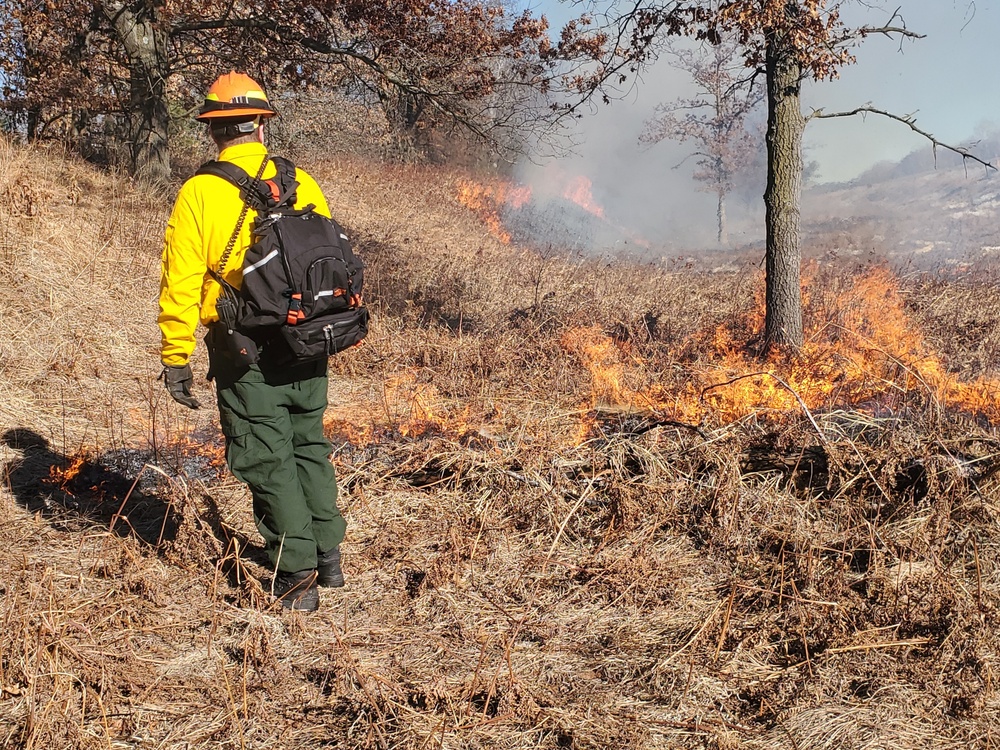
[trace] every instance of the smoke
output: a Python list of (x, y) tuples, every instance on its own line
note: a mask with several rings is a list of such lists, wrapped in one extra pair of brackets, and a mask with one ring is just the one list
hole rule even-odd
[[(575, 220), (575, 211), (560, 198), (582, 180), (589, 181), (593, 203), (602, 210), (606, 226), (598, 232), (591, 223), (579, 228), (590, 237), (575, 237), (570, 244), (591, 253), (629, 252), (652, 257), (670, 257), (714, 246), (717, 228), (715, 195), (700, 190), (701, 184), (693, 180), (694, 162), (691, 145), (664, 140), (652, 146), (639, 143), (639, 138), (658, 104), (694, 93), (691, 83), (682, 72), (661, 61), (645, 74), (642, 81), (612, 103), (593, 108), (571, 124), (563, 136), (570, 152), (526, 160), (515, 167), (516, 179), (532, 188), (534, 210), (552, 226), (560, 227)], [(734, 242), (746, 242), (749, 230), (740, 219), (746, 212), (741, 199), (733, 201)], [(545, 220), (536, 216), (535, 224), (545, 224)]]
[[(639, 145), (639, 137), (657, 104), (693, 94), (691, 81), (662, 58), (621, 98), (584, 114), (566, 132), (566, 143), (574, 143), (569, 154), (537, 158), (517, 165), (515, 176), (539, 197), (531, 205), (530, 227), (577, 227), (570, 246), (596, 253), (643, 250), (652, 257), (674, 257), (716, 249), (716, 196), (700, 190), (702, 185), (693, 179), (692, 144), (665, 140), (652, 146)], [(963, 143), (977, 129), (988, 132), (998, 120), (995, 99), (983, 87), (984, 50), (991, 50), (1000, 31), (1000, 8), (965, 3), (923, 3), (906, 2), (891, 25), (904, 25), (927, 38), (901, 42), (875, 35), (853, 50), (858, 63), (843, 69), (839, 80), (805, 84), (803, 92), (804, 112), (820, 107), (831, 113), (870, 103), (902, 115), (915, 114), (919, 124), (946, 142)], [(898, 162), (917, 149), (932, 155), (930, 144), (903, 124), (873, 117), (812, 121), (805, 132), (805, 160), (813, 165), (807, 196), (825, 183), (876, 179), (865, 171), (882, 161)], [(727, 212), (732, 248), (759, 243), (763, 237), (763, 176), (760, 163), (753, 174), (729, 196)], [(557, 198), (569, 183), (583, 176), (590, 181), (593, 200), (604, 211), (603, 231)], [(847, 24), (880, 26), (891, 21), (898, 3), (844, 4)], [(873, 222), (872, 207), (859, 197), (856, 204), (846, 197), (836, 218), (848, 223), (857, 215)], [(543, 2), (535, 10), (548, 13), (554, 29), (580, 7)], [(803, 225), (807, 232), (813, 219), (829, 221), (829, 215), (810, 216), (809, 205), (822, 207), (823, 198), (804, 202)], [(923, 209), (927, 214), (936, 210), (931, 201)], [(507, 217), (526, 222), (528, 215)]]

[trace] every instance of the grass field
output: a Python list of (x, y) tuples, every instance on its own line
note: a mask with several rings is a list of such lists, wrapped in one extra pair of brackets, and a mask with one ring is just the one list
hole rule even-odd
[(458, 201), (459, 172), (335, 157), (309, 165), (363, 257), (374, 328), (364, 347), (331, 361), (329, 428), (349, 528), (344, 550), (346, 589), (323, 592), (319, 613), (287, 613), (269, 603), (267, 566), (250, 515), (249, 494), (226, 472), (203, 348), (193, 360), (203, 409), (192, 412), (170, 402), (160, 382), (156, 317), (161, 236), (173, 195), (148, 192), (55, 152), (0, 143), (0, 463), (0, 746), (12, 748), (619, 748), (904, 749), (991, 748), (1000, 743), (1000, 545), (997, 273), (982, 268), (959, 277), (928, 273), (900, 278), (883, 266), (809, 263), (805, 275), (807, 346), (795, 361), (759, 361), (746, 348), (760, 328), (758, 267), (712, 274), (679, 265), (577, 257), (499, 242), (483, 216)]

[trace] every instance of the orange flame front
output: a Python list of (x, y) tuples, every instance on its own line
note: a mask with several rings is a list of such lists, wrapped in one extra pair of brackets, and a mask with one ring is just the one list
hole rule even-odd
[(526, 186), (519, 186), (506, 182), (498, 182), (488, 185), (460, 178), (457, 183), (457, 196), (460, 203), (478, 214), (487, 226), (491, 234), (503, 244), (509, 244), (511, 235), (503, 228), (500, 213), (502, 207), (507, 206), (515, 209), (524, 206), (531, 198), (531, 189)]
[(52, 465), (49, 470), (49, 481), (57, 485), (60, 489), (67, 490), (67, 486), (79, 475), (88, 458), (86, 455), (79, 454), (73, 457), (69, 465), (65, 467), (60, 467), (57, 465)]
[(571, 329), (562, 335), (560, 343), (564, 350), (579, 357), (591, 375), (591, 391), (590, 406), (620, 406), (646, 410), (662, 406), (665, 394), (657, 386), (638, 391), (628, 383), (645, 381), (642, 359), (630, 355), (627, 344), (618, 344), (595, 327)]
[(673, 388), (657, 383), (637, 388), (656, 379), (640, 358), (630, 358), (627, 345), (616, 343), (596, 328), (575, 329), (562, 336), (563, 349), (578, 356), (591, 375), (591, 406), (614, 405), (660, 411), (677, 420), (731, 422), (759, 412), (778, 419), (803, 407), (813, 410), (849, 407), (862, 410), (894, 411), (911, 405), (915, 397), (931, 409), (943, 405), (994, 421), (1000, 419), (997, 397), (1000, 381), (982, 377), (966, 382), (947, 370), (937, 355), (931, 352), (907, 314), (894, 277), (885, 268), (876, 268), (839, 290), (816, 284), (807, 276), (803, 296), (809, 322), (805, 343), (798, 357), (760, 362), (747, 352), (746, 341), (763, 327), (763, 301), (759, 293), (757, 308), (744, 319), (692, 337), (674, 355), (677, 362), (689, 361), (687, 382)]
[(581, 175), (572, 179), (567, 185), (563, 191), (562, 196), (566, 199), (571, 201), (595, 216), (604, 219), (604, 209), (594, 201), (592, 193), (592, 183), (590, 179)]
[[(497, 181), (487, 184), (467, 179), (459, 179), (456, 184), (456, 194), (459, 202), (476, 213), (487, 226), (491, 234), (502, 243), (509, 244), (512, 236), (504, 228), (501, 217), (504, 208), (520, 209), (533, 199), (532, 187), (504, 181)], [(542, 189), (543, 195), (558, 195), (571, 202), (598, 218), (606, 220), (604, 208), (594, 200), (592, 181), (583, 174), (571, 177), (557, 170), (550, 179), (557, 184)], [(644, 247), (649, 247), (649, 242), (622, 227), (614, 226), (634, 243)]]
[(328, 411), (324, 422), (327, 432), (356, 446), (364, 446), (388, 436), (420, 437), (433, 432), (456, 436), (468, 432), (472, 425), (470, 405), (457, 406), (444, 399), (432, 383), (421, 382), (417, 371), (408, 371), (387, 379), (384, 384), (379, 407), (358, 410), (355, 405), (333, 405)]
[[(821, 278), (814, 267), (805, 272), (803, 296), (807, 324), (805, 342), (797, 356), (776, 356), (763, 361), (749, 351), (746, 343), (763, 329), (763, 284), (752, 311), (715, 328), (702, 330), (657, 358), (641, 351), (640, 345), (610, 338), (596, 325), (565, 330), (558, 341), (563, 351), (581, 365), (583, 395), (578, 423), (563, 423), (581, 443), (590, 437), (601, 413), (616, 412), (642, 413), (690, 424), (723, 425), (751, 416), (775, 424), (808, 410), (811, 415), (844, 408), (876, 415), (931, 414), (945, 408), (1000, 423), (1000, 382), (992, 378), (959, 379), (930, 348), (908, 315), (894, 276), (882, 267), (851, 278)], [(443, 395), (424, 371), (414, 369), (387, 379), (380, 395), (362, 408), (348, 401), (331, 406), (326, 425), (330, 434), (360, 446), (401, 436), (495, 434), (515, 431), (542, 436), (556, 427), (547, 416), (542, 423), (525, 424), (525, 414), (515, 409), (505, 416), (492, 396), (488, 403), (472, 404)]]

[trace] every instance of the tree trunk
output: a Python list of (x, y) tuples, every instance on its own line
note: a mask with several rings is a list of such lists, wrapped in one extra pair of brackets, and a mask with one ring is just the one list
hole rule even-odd
[(119, 0), (104, 0), (104, 10), (112, 22), (129, 60), (130, 99), (128, 117), (129, 146), (132, 174), (147, 182), (165, 182), (170, 178), (169, 139), (169, 114), (166, 86), (169, 69), (167, 32), (157, 22), (157, 0), (143, 0), (137, 3), (126, 4)]
[(26, 110), (26, 130), (28, 140), (32, 142), (39, 138), (44, 127), (44, 121), (42, 115), (42, 107), (36, 102), (40, 92), (35, 90), (40, 73), (44, 69), (46, 62), (28, 36), (26, 34), (23, 43), (23, 76), (24, 88), (22, 93), (27, 103)]
[(39, 112), (39, 108), (36, 106), (32, 106), (27, 109), (27, 137), (29, 141), (33, 141), (39, 136), (39, 127), (41, 123), (41, 118)]
[(720, 189), (717, 195), (718, 198), (717, 209), (718, 230), (717, 239), (719, 247), (726, 247), (728, 244), (728, 236), (725, 199), (725, 192)]
[(766, 40), (766, 73), (768, 120), (766, 139), (768, 161), (766, 190), (764, 197), (766, 212), (766, 286), (765, 343), (767, 347), (799, 349), (803, 342), (801, 296), (800, 201), (803, 169), (802, 140), (805, 123), (800, 104), (801, 67), (782, 37), (776, 36)]

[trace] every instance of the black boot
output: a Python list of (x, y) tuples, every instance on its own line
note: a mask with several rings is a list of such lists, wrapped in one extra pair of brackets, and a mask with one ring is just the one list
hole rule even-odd
[(273, 593), (278, 599), (284, 608), (310, 612), (317, 611), (319, 604), (319, 596), (316, 584), (317, 576), (317, 570), (309, 569), (292, 573), (278, 572), (273, 580)]
[(318, 586), (333, 588), (344, 586), (344, 577), (340, 563), (340, 553), (339, 546), (337, 546), (327, 552), (318, 554), (317, 567), (318, 576), (316, 582)]

